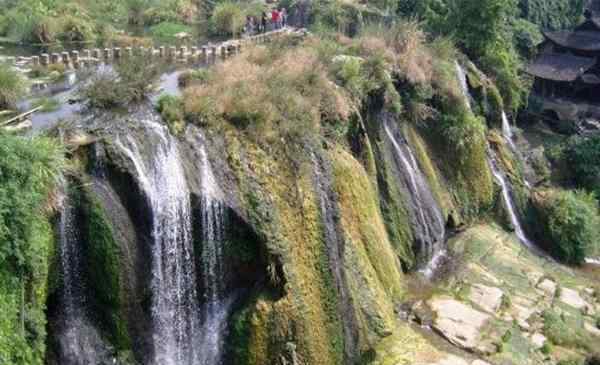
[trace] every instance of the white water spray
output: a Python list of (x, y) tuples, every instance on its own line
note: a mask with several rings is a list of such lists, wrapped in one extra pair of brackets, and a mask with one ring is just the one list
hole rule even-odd
[(140, 184), (147, 196), (151, 205), (153, 222), (152, 227), (152, 276), (151, 280), (154, 357), (152, 363), (156, 365), (179, 365), (198, 364), (199, 358), (198, 340), (201, 335), (199, 331), (198, 305), (192, 246), (191, 227), (191, 212), (190, 195), (180, 160), (176, 142), (169, 134), (165, 127), (152, 120), (143, 121), (145, 129), (152, 141), (145, 141), (145, 146), (151, 146), (151, 151), (147, 152), (148, 161), (144, 160), (144, 156), (139, 150), (137, 142), (128, 134), (117, 140), (117, 144), (133, 163)]
[(492, 152), (490, 150), (488, 159), (488, 163), (495, 179), (501, 187), (503, 200), (509, 215), (511, 223), (520, 242), (529, 248), (537, 251), (537, 249), (533, 243), (527, 237), (523, 229), (515, 208), (513, 200), (511, 196), (509, 185), (504, 175), (500, 170), (494, 158), (491, 156)]
[[(62, 287), (60, 303), (61, 307), (59, 329), (57, 334), (60, 350), (59, 356), (61, 363), (72, 364), (94, 364), (108, 361), (111, 357), (111, 350), (105, 343), (97, 330), (86, 315), (86, 298), (83, 273), (84, 267), (80, 237), (76, 225), (76, 215), (75, 208), (71, 202), (67, 191), (61, 199), (61, 212), (59, 224), (60, 259), (62, 278)], [(64, 189), (69, 189), (65, 182)]]
[(457, 77), (464, 97), (465, 102), (469, 110), (471, 110), (472, 109), (471, 104), (471, 98), (468, 87), (467, 76), (465, 71), (458, 61), (455, 61), (455, 65)]
[(415, 229), (415, 234), (421, 246), (422, 250), (420, 254), (422, 262), (427, 262), (421, 271), (427, 276), (431, 276), (439, 264), (443, 261), (444, 253), (443, 245), (445, 233), (445, 223), (440, 209), (432, 194), (428, 184), (408, 144), (404, 143), (401, 145), (397, 140), (391, 130), (387, 118), (384, 122), (384, 129), (386, 134), (394, 148), (396, 158), (399, 163), (398, 167), (405, 176), (406, 184), (410, 195), (409, 197), (411, 204)]

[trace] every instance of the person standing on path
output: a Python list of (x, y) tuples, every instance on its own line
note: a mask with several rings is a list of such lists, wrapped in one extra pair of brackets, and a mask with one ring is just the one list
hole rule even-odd
[(271, 20), (273, 28), (274, 29), (278, 29), (280, 15), (278, 10), (277, 9), (273, 9), (271, 13)]
[(260, 32), (264, 33), (267, 31), (267, 27), (268, 21), (267, 13), (263, 11), (262, 13), (261, 20), (261, 27)]
[(281, 8), (279, 14), (280, 12), (280, 20), (282, 27), (286, 27), (287, 25), (287, 13), (285, 9), (286, 8)]

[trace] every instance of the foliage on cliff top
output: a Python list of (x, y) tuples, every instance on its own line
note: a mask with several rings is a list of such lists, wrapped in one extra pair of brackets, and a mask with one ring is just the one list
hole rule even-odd
[(205, 84), (189, 88), (185, 94), (185, 111), (194, 121), (213, 125), (223, 120), (249, 132), (250, 136), (267, 141), (278, 140), (280, 136), (300, 137), (312, 134), (318, 131), (322, 122), (346, 121), (351, 113), (351, 105), (345, 93), (329, 79), (325, 65), (320, 61), (315, 51), (307, 47), (298, 47), (290, 50), (271, 48), (257, 47), (229, 61), (217, 66)]
[(88, 82), (82, 85), (77, 91), (86, 101), (92, 107), (108, 109), (121, 106), (126, 106), (131, 103), (139, 102), (145, 100), (149, 94), (153, 91), (154, 84), (161, 74), (162, 70), (162, 65), (153, 61), (149, 58), (139, 54), (132, 55), (118, 62), (114, 70), (96, 70)]

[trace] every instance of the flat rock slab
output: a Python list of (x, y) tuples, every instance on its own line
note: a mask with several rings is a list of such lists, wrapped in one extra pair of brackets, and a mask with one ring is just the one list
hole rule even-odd
[(480, 284), (474, 284), (470, 290), (469, 299), (475, 304), (480, 307), (484, 310), (489, 313), (495, 313), (499, 310), (502, 303), (503, 291), (496, 287), (492, 287)]
[(436, 316), (432, 327), (453, 344), (462, 348), (470, 350), (475, 349), (478, 345), (483, 327), (487, 324), (490, 318), (488, 314), (479, 311), (456, 300), (448, 298), (433, 298), (428, 303), (431, 309), (435, 312)]
[(569, 288), (563, 287), (560, 294), (560, 301), (564, 303), (577, 309), (582, 309), (588, 306), (588, 303), (585, 301), (583, 299), (578, 292), (574, 290)]
[(454, 355), (446, 355), (444, 358), (435, 362), (427, 364), (428, 365), (469, 365), (469, 362), (462, 358), (458, 357)]

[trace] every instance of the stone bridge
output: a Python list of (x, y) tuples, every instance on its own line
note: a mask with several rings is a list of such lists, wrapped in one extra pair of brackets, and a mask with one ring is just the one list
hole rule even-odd
[(304, 35), (306, 31), (289, 28), (285, 28), (265, 33), (246, 37), (236, 40), (230, 40), (217, 44), (212, 44), (199, 47), (174, 46), (148, 47), (123, 47), (102, 48), (66, 51), (59, 53), (45, 53), (29, 57), (19, 57), (14, 60), (16, 64), (23, 66), (40, 67), (47, 67), (53, 64), (63, 64), (68, 67), (76, 68), (95, 66), (110, 63), (130, 56), (134, 54), (140, 54), (164, 62), (170, 62), (176, 64), (210, 64), (215, 63), (219, 60), (223, 60), (243, 51), (245, 45), (267, 43), (284, 35)]

